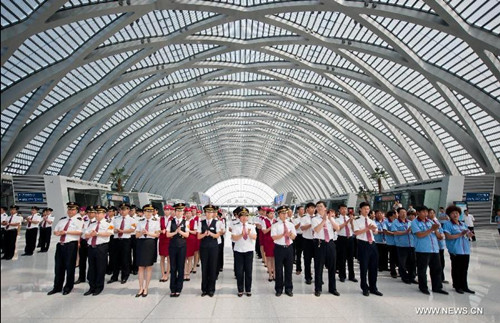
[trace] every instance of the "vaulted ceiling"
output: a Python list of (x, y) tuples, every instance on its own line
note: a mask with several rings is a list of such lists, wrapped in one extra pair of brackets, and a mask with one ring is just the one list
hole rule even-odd
[(292, 191), (301, 200), (356, 191), (358, 186), (374, 187), (370, 175), (376, 167), (383, 167), (390, 175), (383, 187), (448, 175), (475, 175), (500, 171), (500, 9), (499, 1), (389, 0), (357, 1), (189, 0), (154, 1), (4, 0), (1, 4), (1, 157), (3, 173), (61, 175), (108, 183), (113, 169), (123, 167), (130, 176), (124, 189), (157, 193), (169, 198), (187, 198), (194, 191), (204, 191), (220, 181), (240, 177), (262, 181), (279, 192)]

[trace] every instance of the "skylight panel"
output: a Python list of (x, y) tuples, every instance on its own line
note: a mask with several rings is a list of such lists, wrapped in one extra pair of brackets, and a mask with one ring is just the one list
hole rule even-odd
[(1, 25), (2, 29), (24, 20), (28, 17), (43, 4), (46, 0), (3, 0), (1, 3)]
[(258, 39), (262, 38), (295, 36), (296, 34), (285, 29), (256, 20), (246, 19), (228, 22), (196, 33), (195, 36), (216, 37), (233, 39), (244, 40)]

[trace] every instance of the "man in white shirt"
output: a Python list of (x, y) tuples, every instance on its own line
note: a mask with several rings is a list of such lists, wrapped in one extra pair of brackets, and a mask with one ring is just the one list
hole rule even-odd
[(54, 220), (54, 216), (52, 215), (53, 209), (48, 207), (44, 209), (43, 209), (42, 213), (43, 217), (41, 222), (40, 225), (40, 232), (39, 239), (40, 251), (38, 252), (47, 252), (49, 248), (51, 239), (52, 229), (52, 225)]
[(2, 206), (0, 207), (1, 211), (1, 229), (0, 246), (2, 255), (4, 253), (5, 241), (5, 227), (4, 223), (6, 223), (8, 218), (7, 212), (7, 208), (6, 206)]
[(31, 209), (31, 215), (26, 218), (26, 231), (25, 235), (26, 243), (23, 256), (32, 256), (36, 246), (36, 240), (38, 233), (38, 226), (41, 220), (41, 217), (39, 213), (39, 207), (34, 205)]
[(472, 237), (468, 239), (470, 240), (468, 241), (476, 241), (476, 238), (474, 230), (474, 223), (475, 219), (473, 215), (471, 214), (469, 214), (469, 210), (465, 208), (464, 213), (464, 221), (469, 230), (473, 233)]
[(274, 252), (275, 264), (275, 288), (276, 296), (281, 296), (284, 288), (285, 290), (285, 294), (289, 296), (293, 296), (293, 289), (292, 276), (294, 253), (292, 243), (296, 236), (296, 231), (294, 226), (291, 222), (287, 220), (288, 207), (283, 205), (277, 208), (276, 211), (278, 214), (279, 220), (271, 226), (271, 238), (273, 239), (275, 246)]
[(339, 224), (338, 239), (336, 243), (338, 252), (337, 256), (339, 260), (339, 279), (341, 282), (345, 282), (346, 276), (346, 264), (347, 262), (348, 274), (348, 278), (350, 281), (357, 282), (355, 277), (354, 266), (354, 229), (353, 225), (354, 217), (352, 213), (348, 214), (348, 207), (344, 204), (339, 205), (339, 217), (334, 220)]
[[(378, 254), (375, 240), (373, 236), (378, 233), (377, 227), (373, 220), (369, 219), (368, 215), (370, 211), (370, 206), (367, 202), (362, 202), (359, 207), (361, 215), (355, 218), (354, 223), (354, 233), (356, 236), (358, 244), (358, 258), (360, 266), (361, 288), (364, 296), (369, 296), (370, 293), (379, 296), (383, 295), (377, 288), (378, 260)], [(367, 283), (367, 273), (368, 274), (369, 286)]]
[[(55, 255), (55, 276), (53, 289), (46, 294), (48, 295), (52, 295), (62, 291), (65, 296), (72, 291), (74, 284), (76, 262), (78, 247), (78, 242), (82, 233), (83, 222), (81, 217), (77, 215), (79, 207), (78, 203), (70, 202), (67, 205), (67, 217), (62, 217), (54, 228), (54, 235), (59, 237)], [(66, 277), (66, 284), (63, 286), (65, 279)]]
[(237, 281), (238, 297), (241, 297), (245, 291), (247, 296), (251, 296), (252, 276), (252, 267), (256, 234), (255, 226), (248, 223), (248, 216), (249, 212), (247, 208), (244, 207), (239, 209), (237, 214), (239, 217), (239, 223), (233, 226), (231, 230), (232, 233), (231, 237), (234, 242), (234, 254), (235, 270)]
[(323, 267), (326, 267), (328, 271), (328, 292), (336, 296), (340, 296), (336, 288), (335, 273), (336, 275), (336, 249), (334, 241), (335, 239), (336, 233), (339, 229), (339, 225), (335, 221), (333, 214), (328, 215), (325, 201), (318, 201), (316, 204), (316, 208), (318, 215), (312, 219), (311, 223), (313, 231), (313, 242), (315, 246), (314, 260), (315, 274), (315, 296), (320, 297), (322, 290), (322, 279), (317, 278), (323, 276)]
[(304, 263), (305, 275), (305, 280), (306, 284), (312, 284), (312, 274), (311, 267), (312, 259), (314, 256), (314, 252), (313, 235), (311, 225), (311, 221), (315, 216), (314, 212), (315, 210), (315, 203), (310, 202), (305, 205), (306, 215), (301, 218), (301, 222), (300, 229), (302, 230), (303, 234)]
[(297, 233), (297, 235), (294, 241), (295, 260), (296, 266), (296, 275), (300, 275), (302, 271), (302, 255), (304, 246), (303, 245), (303, 236), (301, 228), (300, 229), (302, 219), (305, 215), (305, 210), (304, 206), (297, 206), (297, 216), (293, 220), (294, 225)]
[(19, 207), (16, 205), (12, 205), (10, 208), (10, 216), (6, 218), (2, 224), (5, 225), (5, 250), (4, 255), (2, 259), (8, 260), (12, 259), (15, 253), (17, 237), (18, 233), (18, 228), (20, 227), (23, 220), (23, 217), (18, 214)]
[(122, 203), (119, 207), (120, 210), (118, 215), (113, 218), (114, 236), (114, 242), (116, 249), (116, 263), (113, 267), (113, 273), (111, 278), (108, 282), (108, 284), (117, 281), (121, 270), (121, 284), (125, 284), (130, 276), (131, 253), (131, 237), (136, 229), (136, 221), (129, 215), (130, 209), (130, 205), (127, 203)]

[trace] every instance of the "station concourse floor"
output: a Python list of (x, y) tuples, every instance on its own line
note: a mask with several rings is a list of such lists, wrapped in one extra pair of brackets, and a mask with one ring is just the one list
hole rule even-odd
[[(473, 243), (469, 272), (469, 285), (477, 294), (458, 294), (451, 288), (450, 261), (447, 252), (445, 274), (450, 283), (443, 285), (450, 295), (423, 295), (416, 285), (406, 285), (399, 280), (391, 278), (387, 272), (379, 273), (378, 280), (379, 290), (384, 293), (383, 297), (372, 295), (366, 297), (361, 294), (359, 283), (337, 281), (337, 288), (341, 296), (337, 297), (325, 292), (328, 276), (324, 273), (325, 286), (321, 297), (314, 297), (314, 285), (305, 285), (303, 275), (293, 275), (294, 297), (289, 297), (284, 294), (280, 297), (274, 296), (274, 283), (268, 282), (265, 268), (258, 259), (254, 258), (252, 297), (237, 297), (236, 282), (232, 271), (233, 259), (230, 242), (226, 238), (224, 270), (218, 278), (216, 295), (212, 298), (200, 296), (201, 269), (191, 276), (191, 281), (185, 283), (182, 295), (178, 298), (169, 298), (169, 282), (159, 283), (159, 264), (155, 264), (148, 297), (134, 298), (138, 288), (137, 276), (132, 275), (127, 283), (123, 285), (118, 282), (106, 286), (101, 295), (84, 297), (83, 293), (88, 290), (88, 284), (78, 284), (69, 295), (64, 296), (60, 293), (50, 296), (45, 295), (53, 286), (55, 237), (48, 253), (36, 253), (30, 257), (20, 257), (13, 261), (1, 260), (1, 322), (155, 322), (250, 322), (254, 323), (261, 322), (371, 322), (500, 322), (500, 237), (496, 229), (475, 229), (478, 241)], [(417, 314), (417, 308), (435, 308), (448, 313), (421, 315)], [(456, 311), (464, 310), (482, 312), (477, 315), (449, 314), (451, 310)], [(17, 248), (19, 255), (24, 251), (24, 236), (20, 236)], [(358, 267), (355, 263), (355, 271), (358, 276)]]

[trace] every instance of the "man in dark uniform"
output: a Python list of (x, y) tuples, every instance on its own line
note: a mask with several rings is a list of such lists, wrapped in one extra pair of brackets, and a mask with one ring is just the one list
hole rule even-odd
[(218, 245), (217, 239), (219, 238), (221, 230), (221, 226), (219, 221), (217, 221), (217, 207), (208, 203), (203, 209), (207, 218), (201, 222), (198, 228), (198, 239), (201, 239), (200, 244), (200, 253), (202, 273), (202, 283), (201, 281), (202, 296), (208, 295), (212, 298), (214, 296), (216, 283), (217, 271)]
[(95, 296), (100, 294), (104, 287), (108, 250), (110, 237), (113, 232), (113, 226), (105, 217), (107, 209), (100, 205), (93, 207), (96, 212), (96, 219), (90, 223), (85, 233), (85, 237), (88, 241), (88, 260), (89, 264), (88, 277), (90, 288), (84, 295), (85, 296), (91, 295)]
[[(55, 272), (54, 285), (52, 290), (47, 293), (50, 295), (63, 291), (63, 295), (69, 294), (72, 290), (74, 286), (74, 278), (78, 245), (78, 241), (82, 232), (82, 218), (77, 216), (79, 205), (73, 202), (69, 202), (67, 205), (67, 217), (60, 218), (60, 220), (54, 229), (54, 235), (59, 237), (55, 255)], [(66, 283), (63, 288), (65, 277), (66, 275)]]
[(53, 209), (51, 208), (45, 208), (42, 212), (42, 220), (40, 224), (40, 228), (39, 243), (40, 251), (38, 252), (47, 252), (49, 248), (50, 244), (51, 237), (52, 231), (52, 226), (54, 219), (54, 218), (51, 213), (52, 213)]
[(26, 243), (23, 256), (28, 256), (33, 255), (36, 245), (36, 239), (38, 234), (38, 230), (39, 224), (42, 218), (39, 213), (39, 207), (34, 205), (31, 209), (31, 215), (26, 219), (27, 223), (26, 228)]
[(186, 239), (189, 235), (189, 231), (183, 216), (185, 205), (184, 203), (178, 203), (174, 205), (175, 213), (175, 218), (167, 224), (166, 233), (167, 231), (167, 237), (171, 239), (169, 246), (169, 251), (171, 271), (171, 277), (170, 286), (171, 292), (170, 297), (179, 297), (183, 288), (185, 262), (187, 247), (187, 243)]

